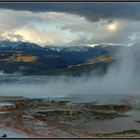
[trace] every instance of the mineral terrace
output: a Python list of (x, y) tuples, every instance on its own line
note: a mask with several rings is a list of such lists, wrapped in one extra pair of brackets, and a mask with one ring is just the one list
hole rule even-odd
[(39, 137), (54, 138), (59, 137), (63, 138), (92, 137), (140, 137), (140, 119), (138, 119), (139, 108), (137, 108), (135, 104), (125, 102), (120, 104), (100, 104), (96, 102), (92, 102), (80, 103), (72, 101), (68, 99), (35, 99), (20, 97), (0, 97), (0, 133), (1, 137), (18, 137), (22, 138), (26, 137), (35, 138)]

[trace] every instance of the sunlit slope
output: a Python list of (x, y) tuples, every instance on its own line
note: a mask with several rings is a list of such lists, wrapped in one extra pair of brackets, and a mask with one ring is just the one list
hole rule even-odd
[(110, 55), (103, 55), (94, 59), (90, 59), (88, 60), (84, 63), (83, 63), (76, 65), (71, 65), (64, 69), (54, 70), (47, 71), (46, 74), (51, 75), (68, 75), (77, 76), (91, 74), (91, 73), (97, 75), (102, 75), (106, 73), (110, 65), (116, 60), (115, 57), (114, 57)]
[(38, 56), (26, 55), (19, 51), (0, 51), (0, 62), (35, 62), (39, 59)]
[[(62, 64), (65, 62), (62, 62), (60, 57), (51, 55), (45, 55), (43, 59), (38, 56), (28, 55), (30, 54), (24, 54), (23, 52), (19, 51), (0, 51), (0, 70), (4, 70), (6, 72), (11, 73), (16, 71), (21, 71), (26, 74), (36, 74), (55, 75), (59, 75), (63, 74), (68, 75), (80, 75), (83, 73), (89, 73), (93, 71), (95, 71), (98, 73), (104, 73), (107, 69), (108, 66), (113, 59), (114, 58), (110, 55), (104, 55), (91, 59), (88, 60), (83, 63), (75, 65), (71, 65), (65, 68), (63, 68), (57, 69), (53, 68), (54, 63), (56, 66), (58, 62), (59, 65), (62, 63)], [(48, 66), (51, 67), (52, 64), (52, 68), (47, 68)]]
[(110, 62), (113, 58), (113, 56), (107, 54), (105, 55), (104, 55), (97, 57), (96, 58), (87, 60), (85, 63), (83, 63), (76, 65), (72, 65), (67, 68), (78, 67), (79, 67), (91, 65), (101, 62), (105, 63)]

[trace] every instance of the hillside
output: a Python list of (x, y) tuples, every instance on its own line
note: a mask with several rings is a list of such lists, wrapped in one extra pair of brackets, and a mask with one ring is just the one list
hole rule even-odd
[(92, 60), (88, 60), (84, 63), (83, 63), (76, 65), (71, 65), (67, 67), (68, 68), (54, 70), (46, 71), (45, 74), (50, 75), (59, 75), (80, 76), (84, 74), (84, 75), (88, 75), (92, 73), (92, 74), (97, 75), (102, 75), (106, 73), (109, 67), (115, 60), (115, 59), (110, 56), (106, 55), (104, 55), (99, 57), (98, 57)]
[[(1, 41), (0, 44), (0, 71), (2, 71), (6, 73), (14, 73), (16, 72), (21, 73), (27, 75), (58, 75), (62, 74), (71, 75), (79, 75), (83, 73), (89, 73), (96, 70), (97, 73), (104, 73), (107, 69), (107, 68), (112, 61), (113, 59), (113, 54), (116, 52), (117, 48), (109, 45), (98, 45), (94, 47), (82, 46), (60, 47), (48, 46), (44, 47), (44, 48), (38, 45), (33, 43), (23, 42), (13, 42), (9, 41), (5, 40), (7, 41)], [(120, 47), (119, 45), (118, 48)]]

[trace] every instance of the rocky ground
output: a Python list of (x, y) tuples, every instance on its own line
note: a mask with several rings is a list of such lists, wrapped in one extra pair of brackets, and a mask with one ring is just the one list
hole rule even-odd
[(11, 137), (9, 138), (17, 137), (21, 138), (28, 137), (34, 138), (41, 137), (54, 138), (58, 137), (62, 138), (66, 138), (89, 137), (140, 137), (140, 131), (139, 108), (134, 104), (130, 102), (129, 103), (125, 100), (120, 104), (100, 104), (96, 102), (90, 102), (82, 103), (74, 102), (68, 99), (33, 99), (21, 97), (0, 97), (0, 137)]

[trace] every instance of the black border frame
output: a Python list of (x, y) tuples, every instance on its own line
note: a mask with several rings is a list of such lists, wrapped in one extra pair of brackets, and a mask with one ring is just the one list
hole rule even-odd
[[(52, 2), (52, 3), (55, 2), (53, 3), (57, 2), (60, 3), (58, 2), (63, 3), (61, 2), (72, 3), (70, 2), (75, 3), (81, 3), (79, 2), (86, 3), (92, 3), (96, 2), (100, 3), (104, 2), (105, 3), (123, 3), (128, 2), (132, 3), (135, 2), (139, 2), (140, 4), (140, 0), (0, 0), (0, 4), (3, 3), (45, 3), (49, 2), (47, 3)], [(140, 137), (134, 137), (136, 138), (130, 137), (107, 137), (103, 138), (105, 137), (99, 138), (101, 137), (85, 138), (73, 138), (75, 137), (71, 138), (49, 138), (45, 137), (47, 138), (0, 138), (0, 140), (11, 139), (17, 139), (26, 140), (30, 139), (28, 140), (32, 139), (39, 140), (43, 139), (42, 140), (46, 139), (49, 140), (58, 140), (56, 139), (62, 140), (60, 139), (64, 140), (62, 139), (75, 140), (73, 139), (78, 140), (93, 140), (91, 139), (95, 140), (97, 139), (98, 140), (117, 140), (115, 139), (123, 140), (130, 139), (134, 140), (136, 139), (140, 139)]]

